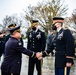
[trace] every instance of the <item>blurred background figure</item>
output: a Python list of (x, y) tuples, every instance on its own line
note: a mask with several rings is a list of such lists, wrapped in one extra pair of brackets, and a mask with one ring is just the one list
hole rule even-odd
[[(54, 32), (50, 32), (47, 37), (47, 47), (50, 46), (54, 38), (55, 34)], [(52, 57), (54, 55), (54, 51), (52, 51), (51, 53)]]

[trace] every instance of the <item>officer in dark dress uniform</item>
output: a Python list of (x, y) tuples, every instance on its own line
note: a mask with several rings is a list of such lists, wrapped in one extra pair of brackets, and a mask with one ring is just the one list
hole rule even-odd
[(36, 57), (38, 57), (42, 55), (44, 57), (46, 56), (50, 53), (50, 51), (51, 53), (54, 48), (56, 52), (55, 53), (55, 75), (70, 75), (70, 69), (73, 64), (75, 64), (73, 62), (74, 48), (75, 50), (74, 45), (74, 39), (70, 31), (67, 29), (64, 30), (62, 27), (63, 22), (64, 18), (59, 17), (55, 17), (54, 16), (53, 21), (52, 29), (57, 31), (56, 35), (51, 45), (49, 46), (48, 46), (47, 50), (41, 53), (41, 54)]
[(19, 40), (21, 37), (20, 30), (20, 26), (16, 26), (16, 27), (9, 28), (10, 33), (10, 37), (6, 43), (5, 46), (5, 54), (3, 62), (1, 66), (1, 75), (20, 75), (21, 65), (22, 57), (22, 53), (27, 55), (31, 57), (35, 57), (36, 55), (36, 53), (26, 49), (27, 48), (24, 48), (20, 40)]
[[(40, 52), (45, 50), (46, 42), (44, 31), (43, 33), (42, 31), (38, 29), (38, 20), (32, 20), (31, 23), (32, 30), (28, 33), (28, 40), (27, 49), (29, 49), (35, 52)], [(42, 74), (41, 71), (42, 64), (42, 60), (39, 60), (36, 58), (29, 57), (29, 61), (28, 70), (28, 75), (33, 75), (34, 69), (35, 64), (36, 65), (37, 75), (41, 75)]]

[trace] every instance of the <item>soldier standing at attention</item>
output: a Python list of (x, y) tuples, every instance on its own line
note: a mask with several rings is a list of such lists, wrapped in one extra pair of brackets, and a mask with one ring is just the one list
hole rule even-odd
[(25, 48), (23, 46), (20, 40), (21, 36), (20, 30), (20, 26), (14, 26), (16, 27), (9, 28), (10, 33), (10, 37), (6, 43), (5, 46), (5, 53), (3, 62), (1, 66), (1, 75), (20, 75), (21, 65), (22, 57), (22, 53), (23, 53), (30, 56), (31, 57), (35, 57), (36, 55), (36, 53), (32, 51), (28, 50)]
[[(46, 42), (44, 31), (43, 33), (42, 31), (38, 29), (38, 24), (39, 24), (38, 20), (32, 20), (31, 23), (32, 30), (28, 33), (28, 38), (27, 49), (30, 49), (35, 52), (41, 52), (45, 50)], [(41, 64), (42, 60), (39, 60), (36, 58), (29, 57), (28, 71), (28, 75), (33, 75), (34, 69), (35, 64), (36, 65), (37, 75), (41, 75), (42, 62)]]
[(57, 31), (56, 35), (53, 41), (50, 46), (48, 46), (47, 50), (39, 54), (38, 52), (37, 58), (38, 56), (40, 60), (42, 58), (39, 56), (45, 57), (46, 56), (51, 52), (53, 51), (51, 50), (55, 49), (56, 53), (55, 51), (55, 75), (70, 75), (70, 71), (71, 67), (74, 63), (73, 63), (74, 49), (75, 49), (74, 46), (74, 39), (70, 31), (71, 30), (65, 29), (65, 31), (62, 27), (64, 18), (60, 17), (55, 17), (54, 16), (53, 21), (52, 29)]

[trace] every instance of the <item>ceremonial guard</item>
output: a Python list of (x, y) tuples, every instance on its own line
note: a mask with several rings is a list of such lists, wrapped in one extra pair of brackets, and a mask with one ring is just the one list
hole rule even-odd
[[(37, 57), (41, 56), (45, 57), (46, 56), (51, 52), (52, 52), (52, 51), (54, 48), (56, 52), (55, 53), (55, 75), (70, 75), (70, 70), (71, 66), (75, 63), (73, 63), (74, 49), (75, 49), (74, 46), (74, 39), (70, 31), (71, 30), (65, 29), (65, 30), (62, 28), (63, 24), (64, 18), (60, 17), (55, 17), (54, 16), (53, 21), (52, 29), (57, 31), (55, 38), (54, 37), (53, 41), (50, 46), (48, 46), (47, 50), (43, 52), (40, 54), (39, 53)], [(41, 57), (40, 58), (41, 60)]]
[[(27, 49), (29, 49), (35, 52), (41, 52), (45, 50), (46, 42), (45, 36), (44, 32), (43, 32), (39, 29), (38, 28), (39, 23), (38, 20), (31, 20), (31, 25), (32, 29), (28, 34), (28, 40), (27, 45)], [(34, 67), (36, 64), (37, 75), (41, 75), (42, 73), (41, 72), (42, 64), (42, 60), (39, 60), (36, 58), (29, 57), (28, 71), (28, 75), (33, 75), (34, 71)]]
[(20, 75), (21, 65), (22, 57), (22, 53), (23, 53), (31, 57), (35, 57), (36, 55), (36, 53), (26, 49), (27, 48), (24, 48), (20, 40), (19, 39), (21, 38), (20, 27), (21, 26), (14, 26), (16, 27), (9, 28), (10, 33), (10, 37), (6, 43), (5, 46), (5, 54), (3, 62), (1, 66), (1, 75)]

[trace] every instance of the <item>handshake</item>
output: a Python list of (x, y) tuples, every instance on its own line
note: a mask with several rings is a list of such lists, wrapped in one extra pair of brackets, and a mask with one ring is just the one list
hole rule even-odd
[(39, 60), (40, 60), (44, 57), (42, 57), (42, 52), (38, 52), (37, 51), (36, 56), (38, 59)]

